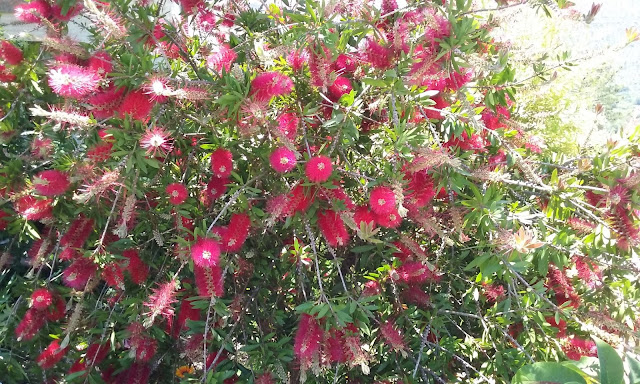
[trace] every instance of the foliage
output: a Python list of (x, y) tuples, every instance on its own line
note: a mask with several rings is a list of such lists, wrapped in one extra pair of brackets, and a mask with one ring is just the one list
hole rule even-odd
[[(1, 68), (0, 238), (5, 249), (0, 257), (0, 378), (8, 383), (33, 381), (84, 383), (255, 382), (507, 382), (525, 363), (596, 355), (587, 337), (593, 334), (618, 348), (636, 346), (638, 292), (639, 131), (627, 141), (610, 142), (595, 155), (557, 164), (520, 125), (516, 112), (519, 89), (508, 53), (492, 42), (487, 31), (495, 20), (469, 2), (411, 2), (401, 9), (391, 0), (378, 7), (362, 2), (285, 2), (254, 9), (241, 2), (215, 4), (182, 0), (180, 16), (173, 17), (155, 2), (117, 0), (110, 3), (36, 0), (19, 6), (15, 13), (24, 21), (42, 23), (48, 34), (43, 42), (2, 41)], [(66, 19), (77, 12), (91, 18), (88, 42), (78, 42), (66, 37)], [(548, 1), (531, 1), (536, 10), (547, 12)]]

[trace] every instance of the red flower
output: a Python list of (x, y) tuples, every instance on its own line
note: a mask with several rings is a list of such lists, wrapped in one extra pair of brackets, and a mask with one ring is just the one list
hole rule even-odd
[(375, 214), (380, 215), (387, 214), (392, 212), (396, 210), (396, 201), (394, 192), (390, 188), (381, 186), (376, 186), (371, 192), (369, 201), (371, 209)]
[(80, 98), (89, 94), (97, 90), (101, 77), (95, 72), (73, 64), (62, 64), (51, 69), (48, 73), (49, 78), (48, 83), (54, 92), (62, 97), (73, 98)]
[(329, 97), (332, 101), (337, 102), (342, 96), (351, 92), (352, 86), (350, 80), (344, 77), (338, 76), (335, 81), (328, 89)]
[(284, 113), (278, 117), (278, 124), (279, 124), (277, 129), (286, 137), (290, 140), (295, 140), (299, 123), (300, 123), (300, 120), (295, 113)]
[(236, 60), (237, 56), (236, 52), (232, 49), (226, 44), (222, 44), (217, 46), (213, 52), (206, 58), (207, 66), (219, 75), (222, 75), (223, 69), (225, 72), (229, 72), (234, 61)]
[(182, 299), (180, 306), (178, 316), (170, 331), (171, 335), (175, 338), (177, 338), (181, 331), (186, 328), (187, 320), (191, 320), (196, 321), (200, 320), (200, 309), (195, 308), (188, 299)]
[(24, 3), (16, 6), (14, 9), (14, 15), (17, 19), (26, 23), (40, 23), (42, 18), (47, 19), (51, 14), (51, 8), (49, 4), (44, 0), (35, 0), (28, 3)]
[(210, 297), (215, 296), (220, 298), (223, 294), (223, 285), (222, 272), (218, 266), (210, 267), (201, 267), (194, 263), (194, 272), (196, 280), (196, 285), (200, 296)]
[(113, 147), (113, 143), (105, 142), (107, 143), (101, 143), (94, 146), (87, 151), (87, 158), (91, 161), (95, 163), (102, 163), (110, 159)]
[(311, 158), (307, 163), (305, 169), (305, 173), (308, 179), (313, 182), (323, 182), (328, 180), (332, 173), (333, 169), (331, 159), (325, 156), (320, 155)]
[(45, 325), (46, 321), (46, 317), (41, 315), (43, 314), (34, 308), (30, 308), (26, 313), (20, 322), (16, 327), (14, 332), (16, 337), (18, 341), (25, 340), (31, 340), (40, 329)]
[(74, 17), (78, 15), (83, 8), (83, 4), (76, 1), (75, 4), (71, 5), (67, 10), (65, 14), (63, 14), (63, 8), (61, 5), (57, 4), (52, 5), (51, 10), (51, 17), (59, 21), (69, 21)]
[(206, 192), (208, 197), (213, 200), (216, 200), (225, 194), (227, 187), (226, 185), (230, 183), (230, 180), (227, 178), (222, 178), (212, 177), (206, 187)]
[(595, 342), (591, 340), (584, 339), (574, 336), (570, 341), (562, 346), (563, 350), (569, 359), (574, 360), (580, 360), (582, 356), (597, 357), (597, 348)]
[(481, 285), (483, 285), (483, 290), (484, 295), (489, 303), (495, 303), (505, 297), (505, 290), (504, 286), (500, 285), (493, 284), (489, 284), (485, 282)]
[(427, 293), (425, 293), (423, 289), (416, 285), (411, 285), (403, 290), (401, 295), (403, 299), (408, 303), (414, 304), (419, 307), (426, 308), (431, 304), (430, 297)]
[(102, 279), (110, 286), (121, 290), (125, 290), (124, 281), (124, 273), (121, 266), (117, 263), (111, 262), (106, 264), (102, 273)]
[(27, 220), (38, 220), (50, 217), (52, 217), (52, 200), (48, 199), (40, 200), (32, 196), (28, 195), (21, 198), (16, 202), (14, 207), (17, 212), (23, 217)]
[(44, 313), (47, 320), (52, 321), (59, 321), (65, 317), (66, 307), (66, 302), (62, 297), (58, 295), (54, 295), (52, 304)]
[(226, 252), (235, 252), (239, 251), (246, 240), (251, 224), (249, 217), (245, 214), (232, 214), (227, 230), (223, 232), (221, 248)]
[(17, 65), (21, 63), (23, 59), (23, 54), (21, 50), (13, 44), (5, 39), (0, 42), (0, 58), (4, 60), (7, 64), (12, 65)]
[(372, 38), (369, 38), (367, 41), (365, 50), (364, 55), (364, 59), (371, 64), (374, 68), (382, 70), (388, 69), (394, 65), (394, 59), (395, 55), (392, 48), (382, 46), (376, 41)]
[(149, 266), (144, 263), (140, 258), (137, 251), (133, 249), (129, 249), (122, 252), (122, 255), (127, 258), (126, 266), (125, 270), (128, 271), (132, 282), (139, 285), (147, 279), (149, 272)]
[(403, 336), (400, 331), (395, 328), (393, 322), (387, 321), (380, 326), (380, 332), (386, 344), (388, 344), (393, 350), (397, 351), (406, 350), (406, 345), (403, 339)]
[(8, 223), (11, 217), (12, 216), (8, 213), (4, 211), (0, 210), (0, 230), (4, 230), (8, 227)]
[(195, 265), (202, 267), (210, 267), (217, 266), (218, 264), (220, 253), (220, 246), (218, 242), (212, 239), (208, 238), (199, 238), (196, 242), (191, 248), (191, 255)]
[(376, 214), (374, 213), (376, 218), (376, 222), (381, 226), (387, 228), (397, 228), (402, 222), (402, 218), (395, 208), (391, 212), (383, 214)]
[(83, 290), (91, 277), (94, 276), (97, 269), (97, 266), (91, 259), (81, 258), (76, 260), (63, 271), (63, 282), (67, 286), (77, 290)]
[(89, 59), (87, 64), (87, 68), (93, 71), (103, 78), (108, 74), (113, 71), (113, 65), (111, 56), (105, 51), (101, 51), (93, 54)]
[(251, 91), (250, 93), (256, 100), (267, 101), (276, 96), (279, 96), (291, 93), (293, 89), (293, 81), (287, 76), (278, 72), (264, 72), (257, 75), (251, 82)]
[(186, 200), (188, 196), (188, 191), (184, 185), (180, 183), (172, 183), (167, 186), (165, 191), (169, 197), (169, 201), (171, 204), (178, 205), (182, 204)]
[(53, 302), (54, 296), (47, 288), (41, 288), (36, 290), (32, 293), (31, 298), (32, 308), (41, 311), (47, 309)]
[(332, 247), (345, 246), (349, 241), (350, 237), (341, 217), (337, 212), (328, 210), (318, 215), (318, 226), (327, 241)]
[(354, 73), (357, 68), (357, 61), (353, 58), (345, 54), (340, 54), (334, 63), (334, 68), (340, 73)]
[(68, 188), (70, 184), (69, 179), (66, 173), (56, 170), (46, 170), (37, 174), (33, 181), (33, 185), (38, 193), (44, 196), (55, 196), (63, 194)]
[(302, 51), (294, 50), (288, 54), (286, 59), (288, 63), (295, 72), (300, 71), (308, 60), (308, 55), (306, 51)]
[(394, 280), (396, 279), (409, 284), (421, 284), (427, 281), (436, 281), (439, 279), (439, 275), (435, 271), (431, 271), (428, 266), (418, 261), (407, 261), (395, 270)]
[(140, 89), (127, 94), (118, 108), (118, 112), (123, 116), (129, 114), (133, 119), (145, 122), (148, 118), (151, 111), (154, 105), (154, 101)]
[(170, 280), (170, 281), (159, 285), (159, 287), (152, 289), (153, 293), (144, 304), (150, 310), (148, 314), (152, 319), (159, 315), (165, 318), (170, 323), (172, 320), (174, 314), (174, 310), (171, 305), (176, 302), (175, 298), (176, 292), (176, 280)]
[(215, 176), (219, 178), (227, 178), (230, 176), (233, 169), (233, 164), (232, 153), (228, 150), (223, 148), (219, 148), (211, 154), (211, 168)]
[(295, 337), (294, 346), (294, 353), (300, 361), (301, 366), (305, 369), (310, 367), (315, 355), (319, 352), (323, 335), (323, 332), (315, 318), (307, 314), (303, 314), (300, 319)]
[(103, 91), (94, 94), (87, 99), (87, 103), (91, 106), (90, 111), (96, 119), (102, 119), (111, 118), (122, 103), (125, 90), (124, 88), (118, 88), (111, 86)]
[(273, 169), (280, 173), (284, 173), (288, 172), (292, 170), (296, 167), (296, 161), (295, 152), (285, 147), (280, 147), (275, 149), (270, 156), (270, 163)]
[(557, 324), (554, 316), (550, 316), (545, 318), (546, 322), (550, 324), (553, 327), (557, 328), (558, 332), (556, 336), (559, 338), (563, 338), (566, 337), (567, 324), (565, 320), (560, 319), (560, 320)]
[(36, 361), (40, 368), (45, 369), (49, 369), (55, 366), (64, 356), (68, 348), (60, 348), (60, 340), (53, 340), (45, 350), (37, 357)]

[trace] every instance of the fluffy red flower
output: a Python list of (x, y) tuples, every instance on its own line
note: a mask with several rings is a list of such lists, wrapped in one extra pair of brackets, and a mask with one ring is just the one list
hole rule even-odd
[(183, 184), (179, 183), (172, 183), (166, 187), (165, 191), (169, 197), (169, 201), (171, 204), (178, 205), (182, 204), (186, 200), (188, 196), (188, 190)]
[(557, 328), (558, 332), (556, 336), (559, 338), (563, 338), (566, 337), (567, 324), (565, 320), (559, 319), (561, 320), (557, 323), (556, 324), (555, 316), (550, 316), (545, 318), (546, 321), (553, 327)]
[(419, 307), (425, 308), (429, 306), (431, 302), (430, 297), (427, 293), (425, 293), (423, 289), (416, 285), (411, 285), (403, 290), (401, 294), (404, 301), (408, 303), (417, 305)]
[(113, 65), (111, 56), (105, 51), (101, 51), (95, 53), (88, 59), (87, 68), (93, 71), (103, 78), (108, 74), (113, 71)]
[(47, 289), (45, 288), (35, 289), (31, 296), (32, 309), (33, 308), (40, 311), (45, 310), (53, 303), (54, 295)]
[(404, 341), (403, 336), (399, 330), (395, 328), (393, 323), (391, 321), (387, 321), (380, 326), (380, 332), (386, 344), (390, 346), (393, 350), (397, 351), (406, 350), (406, 345)]
[(377, 186), (371, 191), (369, 201), (370, 206), (372, 211), (376, 214), (380, 215), (389, 213), (393, 212), (396, 208), (396, 202), (395, 193), (390, 188), (382, 186)]
[(76, 2), (67, 9), (66, 13), (63, 13), (63, 8), (61, 5), (57, 4), (52, 5), (51, 10), (51, 17), (59, 21), (68, 21), (79, 14), (83, 8), (83, 4)]
[(45, 170), (36, 175), (33, 181), (33, 185), (38, 193), (44, 196), (55, 196), (63, 194), (68, 189), (70, 182), (66, 173), (56, 170)]
[(105, 265), (102, 274), (102, 279), (110, 286), (121, 290), (125, 290), (124, 279), (124, 273), (122, 268), (119, 264), (114, 262), (110, 262)]
[(305, 169), (305, 173), (308, 179), (313, 182), (323, 182), (328, 180), (332, 173), (333, 169), (331, 159), (325, 156), (320, 155), (311, 158), (307, 163)]
[(174, 314), (174, 310), (172, 304), (177, 301), (175, 299), (177, 285), (175, 280), (170, 280), (170, 281), (159, 285), (159, 287), (152, 289), (153, 294), (149, 296), (148, 300), (144, 302), (144, 306), (149, 308), (148, 314), (152, 319), (159, 315), (165, 318), (169, 322), (171, 322)]
[(336, 59), (334, 63), (334, 67), (338, 72), (343, 73), (354, 73), (357, 68), (357, 61), (353, 58), (345, 54), (340, 54)]
[(35, 0), (28, 3), (24, 3), (16, 6), (14, 9), (14, 15), (17, 19), (26, 23), (40, 23), (42, 18), (47, 19), (51, 14), (51, 8), (48, 2), (44, 0)]
[(267, 101), (274, 97), (291, 93), (293, 89), (293, 81), (287, 76), (278, 72), (265, 72), (257, 75), (251, 82), (251, 94), (256, 100)]
[(125, 270), (129, 273), (132, 282), (136, 284), (140, 284), (146, 280), (148, 276), (149, 272), (149, 266), (142, 261), (139, 256), (137, 251), (133, 249), (129, 249), (122, 252), (122, 255), (127, 259), (126, 266)]
[(294, 353), (300, 361), (301, 366), (305, 369), (310, 367), (315, 355), (319, 352), (323, 335), (323, 332), (315, 318), (307, 314), (303, 314), (300, 319), (294, 342)]
[(167, 131), (160, 127), (156, 127), (147, 130), (140, 140), (140, 146), (146, 150), (146, 154), (150, 156), (156, 156), (157, 152), (160, 152), (161, 156), (165, 156), (173, 149), (173, 140)]
[(81, 258), (76, 260), (63, 271), (63, 282), (67, 286), (77, 290), (82, 290), (85, 288), (86, 284), (91, 277), (94, 276), (97, 269), (97, 266), (91, 259)]
[(352, 86), (350, 80), (344, 77), (338, 76), (335, 81), (328, 89), (329, 97), (332, 101), (337, 102), (343, 95), (347, 94), (352, 91)]
[(4, 60), (7, 64), (12, 65), (17, 65), (21, 63), (23, 59), (23, 54), (21, 50), (13, 44), (5, 39), (0, 42), (0, 58)]
[(505, 297), (505, 290), (504, 286), (500, 285), (493, 284), (483, 283), (483, 293), (489, 303), (495, 303)]
[(349, 237), (350, 237), (342, 219), (338, 213), (330, 210), (319, 214), (317, 223), (323, 235), (331, 247), (345, 246), (349, 241)]
[(278, 117), (278, 130), (286, 137), (291, 141), (295, 140), (297, 133), (298, 126), (301, 121), (295, 113), (284, 113)]
[(275, 170), (280, 173), (284, 173), (288, 172), (292, 170), (296, 167), (296, 159), (295, 152), (285, 147), (279, 147), (273, 151), (269, 158), (271, 166)]
[(387, 228), (397, 228), (402, 222), (402, 218), (395, 208), (391, 212), (383, 214), (374, 214), (376, 218), (376, 222), (381, 226)]
[(288, 54), (286, 59), (288, 63), (294, 71), (300, 71), (308, 60), (308, 55), (306, 51), (302, 51), (294, 50)]
[(566, 343), (561, 347), (569, 359), (574, 360), (580, 360), (582, 356), (597, 357), (597, 348), (595, 342), (591, 340), (583, 339), (575, 336), (567, 343)]
[(230, 183), (230, 180), (227, 178), (222, 178), (212, 177), (206, 187), (206, 192), (208, 197), (212, 200), (216, 200), (225, 194), (227, 187), (226, 185)]
[(65, 317), (66, 307), (66, 302), (61, 296), (56, 294), (53, 298), (53, 302), (51, 306), (44, 312), (46, 319), (50, 321), (59, 321)]
[(113, 143), (106, 142), (97, 144), (89, 149), (88, 148), (87, 155), (87, 159), (95, 163), (101, 163), (105, 162), (110, 159), (113, 147)]
[(177, 318), (171, 329), (171, 333), (172, 337), (177, 338), (181, 331), (187, 328), (187, 320), (191, 320), (196, 321), (200, 320), (200, 310), (194, 307), (189, 300), (183, 299), (181, 302)]
[(196, 285), (200, 296), (210, 297), (215, 296), (220, 298), (223, 294), (223, 285), (222, 272), (218, 266), (210, 267), (201, 267), (196, 264), (194, 266), (194, 272), (196, 280)]
[(49, 369), (55, 366), (64, 356), (68, 348), (60, 348), (60, 341), (56, 339), (52, 341), (46, 349), (37, 357), (36, 361), (40, 368), (45, 369)]
[(407, 261), (395, 270), (394, 279), (396, 279), (409, 284), (421, 284), (430, 281), (436, 281), (439, 279), (439, 275), (435, 271), (431, 271), (427, 265), (417, 261)]
[(383, 70), (392, 67), (394, 63), (394, 59), (395, 55), (392, 48), (383, 46), (376, 41), (372, 38), (368, 38), (366, 45), (364, 55), (365, 60), (371, 64), (374, 68)]
[(81, 213), (71, 224), (60, 240), (60, 246), (64, 248), (81, 248), (92, 232), (94, 223), (93, 219), (84, 217)]
[(222, 44), (217, 46), (213, 52), (206, 58), (207, 66), (219, 75), (222, 75), (223, 69), (225, 72), (229, 72), (232, 64), (236, 60), (237, 56), (236, 52), (232, 49), (226, 44)]
[(225, 230), (222, 236), (222, 241), (221, 248), (226, 252), (236, 252), (241, 249), (248, 235), (251, 223), (247, 214), (233, 214), (226, 231)]
[(136, 90), (127, 94), (118, 108), (120, 115), (131, 115), (132, 118), (143, 122), (147, 120), (155, 102), (141, 90)]
[(14, 331), (16, 337), (18, 341), (25, 340), (31, 340), (35, 335), (46, 323), (46, 317), (43, 316), (41, 312), (34, 308), (32, 308), (26, 311), (24, 316), (16, 327)]
[(48, 73), (48, 83), (54, 92), (62, 97), (73, 98), (80, 98), (88, 94), (97, 90), (101, 78), (97, 73), (88, 69), (72, 64), (61, 64), (51, 69)]
[(564, 271), (559, 269), (553, 265), (549, 265), (546, 285), (548, 289), (552, 290), (555, 294), (558, 305), (561, 305), (566, 302), (570, 302), (571, 306), (578, 308), (581, 300), (579, 295), (575, 291), (574, 287), (566, 276)]
[(228, 150), (223, 148), (219, 148), (211, 154), (211, 168), (215, 176), (219, 178), (227, 178), (230, 176), (233, 169), (233, 162), (232, 153)]
[(27, 195), (17, 200), (14, 206), (15, 210), (24, 218), (27, 220), (37, 220), (52, 217), (52, 199), (47, 199), (41, 200), (29, 195)]
[(195, 264), (201, 267), (210, 267), (217, 266), (218, 264), (220, 253), (220, 246), (218, 242), (213, 239), (207, 238), (199, 238), (196, 242), (191, 248), (191, 255), (193, 260)]
[(337, 201), (342, 203), (346, 209), (351, 210), (355, 208), (354, 204), (350, 197), (348, 196), (343, 188), (334, 182), (334, 188), (320, 188), (320, 196), (332, 204)]
[(98, 92), (87, 99), (87, 103), (91, 105), (90, 111), (96, 119), (104, 119), (113, 117), (115, 113), (122, 103), (125, 90), (124, 88), (118, 88), (111, 86), (103, 91)]

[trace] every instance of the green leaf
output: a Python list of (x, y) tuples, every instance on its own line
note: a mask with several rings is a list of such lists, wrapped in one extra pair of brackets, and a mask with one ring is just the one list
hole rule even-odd
[(582, 384), (586, 384), (586, 382), (580, 374), (558, 363), (544, 362), (523, 366), (516, 374), (512, 380), (512, 384), (563, 384), (571, 382)]
[(640, 362), (628, 356), (627, 357), (627, 361), (629, 368), (630, 372), (629, 377), (629, 383), (632, 384), (640, 384)]
[(599, 361), (600, 363), (600, 384), (622, 384), (624, 379), (624, 369), (622, 360), (614, 349), (609, 345), (600, 339), (593, 337), (596, 343)]

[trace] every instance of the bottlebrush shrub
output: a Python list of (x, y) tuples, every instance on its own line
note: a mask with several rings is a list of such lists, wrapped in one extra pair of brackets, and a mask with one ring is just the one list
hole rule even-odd
[[(153, 1), (37, 0), (17, 6), (19, 19), (42, 24), (48, 35), (42, 42), (4, 41), (0, 69), (0, 245), (0, 378), (3, 382), (154, 383), (184, 382), (233, 383), (306, 382), (317, 383), (506, 382), (518, 368), (533, 361), (573, 359), (593, 355), (589, 335), (630, 351), (638, 342), (638, 260), (640, 196), (639, 134), (573, 160), (528, 146), (529, 134), (519, 128), (516, 80), (508, 56), (492, 39), (486, 12), (475, 13), (467, 1), (411, 1), (400, 9), (395, 2), (317, 2), (253, 9), (237, 2), (181, 1), (180, 15), (166, 15)], [(68, 11), (90, 18), (87, 41), (80, 43), (65, 35)]]

